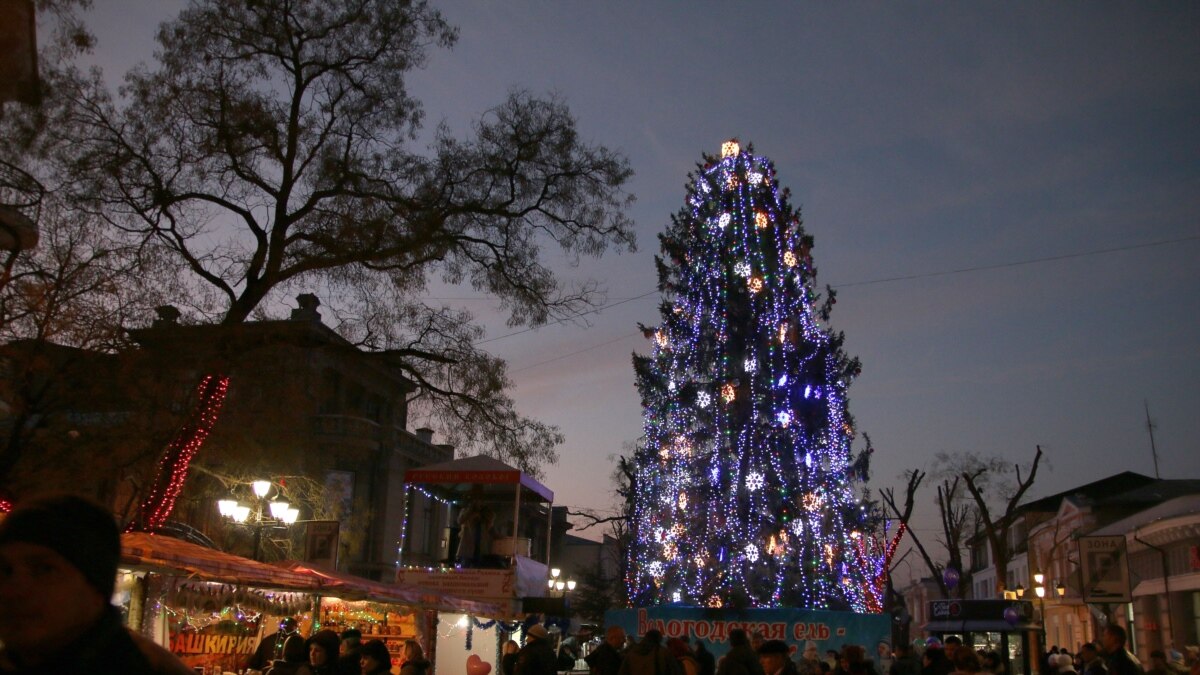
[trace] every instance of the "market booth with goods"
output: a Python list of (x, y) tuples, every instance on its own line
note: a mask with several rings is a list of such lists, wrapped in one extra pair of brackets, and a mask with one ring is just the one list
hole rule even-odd
[(142, 533), (122, 534), (122, 568), (116, 599), (130, 625), (171, 650), (188, 665), (210, 674), (267, 668), (290, 633), (306, 636), (325, 627), (339, 632), (355, 627), (368, 639), (383, 639), (393, 656), (393, 670), (398, 672), (403, 642), (411, 638), (432, 649), (434, 618), (441, 611), (461, 612), (480, 617), (498, 616), (501, 611), (495, 604), (459, 598), (440, 591), (420, 588), (411, 584), (397, 585), (378, 583), (300, 562), (268, 564), (228, 554), (167, 536)]

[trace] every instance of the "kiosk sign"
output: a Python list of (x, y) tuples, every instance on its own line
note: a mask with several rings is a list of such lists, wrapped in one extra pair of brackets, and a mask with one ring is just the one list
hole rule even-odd
[(1081, 569), (1082, 596), (1085, 603), (1131, 603), (1131, 594), (1125, 536), (1108, 536), (1081, 537), (1078, 544)]

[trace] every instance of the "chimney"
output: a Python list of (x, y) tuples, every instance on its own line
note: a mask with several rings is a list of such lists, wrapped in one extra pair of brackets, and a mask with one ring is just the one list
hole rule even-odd
[(455, 452), (455, 446), (451, 444), (438, 444), (434, 446), (440, 450), (444, 451), (452, 457), (456, 457)]
[(157, 317), (152, 324), (152, 328), (160, 328), (164, 327), (177, 326), (182, 313), (177, 308), (171, 305), (163, 305), (155, 308)]
[(317, 310), (320, 304), (318, 297), (310, 293), (305, 293), (297, 296), (297, 300), (298, 308), (291, 311), (290, 318), (292, 320), (321, 322), (321, 316)]
[(414, 433), (420, 441), (431, 445), (434, 432), (431, 428), (424, 427), (416, 429)]

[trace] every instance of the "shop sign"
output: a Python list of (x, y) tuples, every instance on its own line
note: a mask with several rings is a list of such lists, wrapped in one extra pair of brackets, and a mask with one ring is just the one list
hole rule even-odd
[(413, 585), (436, 591), (459, 598), (476, 601), (506, 603), (512, 601), (515, 596), (515, 572), (511, 570), (483, 569), (459, 569), (444, 571), (417, 569), (402, 569), (397, 572), (396, 582), (400, 585)]
[(1127, 603), (1131, 601), (1131, 595), (1125, 537), (1121, 535), (1109, 536), (1081, 537), (1078, 542), (1081, 565), (1082, 592), (1084, 603)]

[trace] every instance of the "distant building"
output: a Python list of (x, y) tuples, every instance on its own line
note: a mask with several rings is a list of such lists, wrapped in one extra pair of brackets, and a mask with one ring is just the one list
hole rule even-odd
[[(290, 320), (255, 321), (234, 325), (180, 325), (176, 309), (164, 306), (152, 327), (129, 331), (138, 347), (123, 355), (80, 354), (57, 348), (76, 359), (62, 375), (63, 404), (46, 414), (61, 420), (73, 420), (86, 436), (90, 430), (112, 429), (135, 422), (143, 409), (133, 404), (139, 393), (160, 393), (164, 401), (182, 401), (205, 374), (219, 372), (230, 377), (229, 393), (218, 422), (202, 448), (200, 461), (217, 471), (254, 471), (266, 479), (300, 475), (322, 486), (335, 501), (342, 522), (338, 568), (375, 580), (393, 578), (404, 518), (404, 473), (407, 469), (454, 459), (454, 448), (434, 443), (430, 429), (408, 430), (408, 397), (416, 389), (390, 355), (362, 351), (321, 322), (316, 297), (302, 294)], [(215, 538), (228, 527), (215, 506), (220, 493), (211, 477), (193, 473), (173, 515), (175, 520)], [(409, 515), (410, 546), (431, 555), (445, 548), (446, 508), (422, 508)], [(112, 380), (112, 397), (69, 396), (74, 383), (94, 382)], [(110, 497), (115, 505), (128, 500), (128, 483), (90, 492)], [(187, 411), (175, 403), (171, 418), (177, 420)], [(65, 475), (61, 480), (78, 482), (81, 476)], [(139, 466), (142, 475), (153, 466)]]
[[(1177, 649), (1200, 642), (1200, 480), (1160, 480), (1132, 472), (1124, 472), (1024, 504), (1011, 528), (1009, 542), (1011, 557), (1005, 572), (1008, 591), (1024, 591), (1023, 599), (1032, 601), (1045, 630), (1046, 646), (1058, 645), (1076, 651), (1083, 642), (1096, 640), (1105, 621), (1116, 621), (1130, 629), (1131, 647), (1146, 663), (1151, 649)], [(1117, 536), (1125, 537), (1132, 604), (1109, 603), (1111, 615), (1104, 614), (1104, 605), (1084, 603), (1079, 554), (1080, 537)], [(971, 598), (996, 599), (996, 571), (986, 537), (980, 532), (968, 540), (973, 577)], [(1035, 592), (1039, 573), (1042, 577), (1043, 597), (1039, 599)]]

